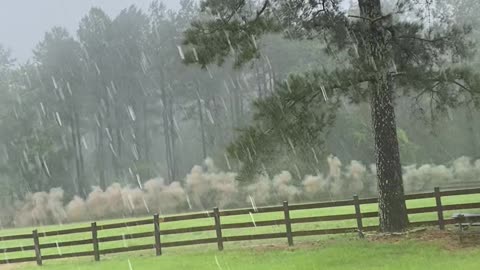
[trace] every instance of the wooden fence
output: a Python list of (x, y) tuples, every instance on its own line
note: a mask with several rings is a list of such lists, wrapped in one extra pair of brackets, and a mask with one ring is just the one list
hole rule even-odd
[[(379, 226), (363, 226), (363, 218), (378, 218), (378, 212), (361, 212), (361, 205), (377, 203), (377, 198), (368, 198), (362, 199), (355, 195), (352, 200), (297, 204), (290, 205), (285, 201), (282, 206), (275, 206), (227, 210), (220, 210), (216, 207), (212, 211), (183, 215), (161, 217), (157, 214), (151, 218), (133, 221), (103, 225), (97, 225), (96, 221), (85, 227), (44, 232), (40, 233), (36, 230), (28, 234), (5, 236), (0, 237), (0, 242), (27, 239), (32, 239), (32, 245), (28, 246), (0, 248), (0, 253), (7, 254), (13, 252), (34, 251), (35, 257), (16, 258), (0, 260), (0, 264), (27, 262), (36, 261), (39, 266), (45, 260), (90, 256), (99, 261), (101, 255), (131, 251), (148, 250), (154, 250), (156, 255), (160, 256), (165, 248), (203, 244), (216, 243), (219, 250), (223, 250), (225, 242), (285, 238), (291, 247), (294, 243), (294, 237), (358, 232), (361, 237), (365, 231), (376, 231)], [(430, 198), (435, 198), (436, 206), (407, 209), (409, 214), (430, 213), (437, 213), (437, 220), (413, 222), (411, 226), (434, 226), (438, 225), (440, 229), (444, 229), (445, 225), (454, 223), (453, 219), (447, 219), (443, 216), (444, 211), (466, 209), (480, 209), (480, 196), (479, 202), (450, 205), (442, 205), (442, 197), (459, 195), (480, 194), (480, 188), (442, 191), (437, 187), (433, 192), (406, 195), (405, 200), (412, 200)], [(221, 218), (226, 216), (247, 215), (254, 213), (271, 213), (274, 212), (283, 212), (283, 218), (274, 220), (225, 224), (221, 224)], [(341, 221), (344, 220), (356, 220), (357, 227), (292, 231), (292, 224), (333, 221)], [(298, 210), (319, 209), (352, 206), (355, 213), (338, 215), (290, 218), (290, 212)], [(280, 225), (285, 226), (285, 232), (249, 235), (229, 236), (222, 236), (222, 230), (268, 226)], [(161, 235), (171, 235), (207, 231), (216, 231), (216, 237), (210, 238), (161, 243)], [(210, 218), (214, 219), (214, 225), (172, 229), (165, 230), (161, 228), (161, 224), (179, 221), (201, 219)], [(99, 231), (130, 227), (142, 225), (152, 225), (152, 231), (115, 236), (98, 237)], [(126, 240), (126, 239), (151, 238), (144, 241), (148, 244), (106, 249), (99, 249), (99, 243)], [(78, 234), (79, 233), (92, 233), (89, 239), (42, 244), (40, 240), (50, 237), (62, 235)], [(93, 250), (73, 253), (46, 255), (42, 255), (42, 251), (46, 249), (77, 246), (90, 244)]]

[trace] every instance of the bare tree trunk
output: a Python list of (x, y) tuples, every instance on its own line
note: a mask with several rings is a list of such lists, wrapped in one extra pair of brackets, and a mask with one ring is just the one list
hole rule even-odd
[(82, 188), (82, 183), (81, 185), (82, 178), (79, 159), (78, 154), (78, 148), (77, 144), (76, 131), (74, 126), (75, 124), (73, 117), (71, 117), (70, 125), (70, 129), (72, 140), (73, 149), (74, 155), (76, 172), (75, 191), (77, 195), (83, 195)]
[(265, 79), (266, 83), (267, 91), (271, 93), (272, 91), (273, 93), (273, 86), (272, 77), (271, 73), (272, 69), (270, 62), (267, 56), (265, 54), (263, 57), (264, 62), (266, 63), (264, 71), (265, 75)]
[(210, 121), (205, 120), (204, 116), (204, 121), (206, 129), (205, 133), (206, 139), (206, 144), (207, 148), (209, 147), (213, 147), (217, 144), (217, 140), (219, 136), (216, 136), (220, 133), (218, 131), (220, 127), (218, 125), (218, 113), (216, 108), (215, 107), (216, 105), (214, 96), (210, 96), (205, 102), (205, 110), (207, 110), (207, 116), (206, 116), (209, 120)]
[(87, 186), (85, 182), (84, 171), (85, 173), (82, 145), (80, 129), (80, 120), (79, 113), (75, 110), (74, 114), (75, 124), (75, 129), (77, 144), (78, 157), (80, 168), (80, 182), (82, 195), (85, 196), (87, 195)]
[(104, 130), (104, 121), (102, 116), (101, 113), (96, 114), (98, 115), (99, 126), (97, 126), (97, 167), (99, 178), (99, 184), (103, 191), (104, 190), (106, 189), (105, 172), (105, 153), (104, 138), (103, 134)]
[(269, 64), (269, 72), (270, 86), (270, 93), (273, 93), (275, 90), (276, 76), (275, 71), (271, 64), (269, 58), (268, 60), (268, 56), (266, 56), (266, 58)]
[(113, 139), (115, 143), (115, 149), (117, 156), (117, 166), (116, 171), (117, 177), (121, 175), (120, 173), (122, 161), (123, 161), (122, 157), (123, 153), (122, 134), (122, 130), (124, 122), (123, 121), (123, 117), (126, 117), (125, 116), (122, 112), (124, 108), (120, 108), (120, 105), (118, 101), (117, 102), (114, 106), (114, 115), (115, 119), (114, 128), (114, 134), (111, 135), (116, 137), (113, 138)]
[[(236, 90), (232, 88), (228, 94), (228, 96), (230, 104), (230, 112), (231, 110), (230, 119), (232, 128), (231, 133), (232, 131), (232, 138), (234, 135), (235, 128), (237, 128), (236, 117), (236, 111), (237, 113), (235, 100)], [(226, 81), (224, 82), (227, 84), (228, 84)]]
[(143, 160), (142, 138), (142, 134), (143, 130), (141, 126), (141, 123), (139, 109), (136, 101), (132, 101), (132, 108), (134, 116), (129, 116), (133, 119), (131, 119), (134, 130), (135, 137), (134, 138), (134, 143), (135, 147), (134, 152), (135, 157), (134, 158), (138, 161)]
[(261, 84), (260, 73), (258, 66), (257, 60), (255, 60), (254, 63), (255, 75), (257, 87), (257, 94), (260, 99), (264, 98), (263, 97), (263, 93)]
[(170, 181), (175, 181), (176, 177), (177, 167), (177, 161), (175, 153), (175, 140), (177, 136), (176, 128), (175, 124), (174, 115), (173, 104), (174, 102), (172, 94), (169, 95), (168, 108), (168, 115), (170, 123), (169, 125), (170, 129), (169, 131), (170, 133), (170, 149), (172, 169), (172, 180)]
[[(370, 84), (371, 94), (371, 111), (374, 136), (377, 171), (379, 199), (379, 218), (380, 230), (384, 232), (391, 232), (404, 231), (408, 225), (408, 218), (405, 201), (399, 147), (396, 128), (396, 120), (394, 108), (394, 98), (393, 94), (394, 84), (394, 79), (389, 70), (389, 66), (392, 62), (392, 51), (389, 44), (385, 39), (385, 30), (380, 23), (372, 23), (368, 25), (369, 35), (365, 52), (364, 59), (373, 59), (374, 63), (368, 63), (366, 68), (374, 71), (374, 78)], [(380, 0), (358, 0), (362, 18), (379, 18), (382, 16)]]
[(263, 88), (266, 95), (269, 90), (267, 78), (267, 69), (264, 57), (262, 63), (262, 78)]
[(205, 130), (204, 124), (203, 111), (201, 99), (200, 94), (198, 87), (198, 82), (197, 85), (197, 100), (199, 115), (200, 125), (201, 129), (202, 145), (203, 160), (205, 160), (207, 158), (207, 154)]
[[(123, 149), (122, 138), (122, 131), (121, 127), (120, 120), (118, 120), (115, 134), (116, 136), (116, 140), (117, 160), (120, 161), (122, 160)], [(119, 169), (121, 168), (116, 168)]]
[(108, 134), (108, 139), (109, 141), (108, 146), (110, 149), (111, 157), (111, 161), (113, 169), (113, 175), (116, 177), (120, 176), (119, 175), (119, 167), (118, 154), (115, 149), (114, 137), (114, 130), (115, 130), (113, 126), (115, 120), (115, 116), (111, 114), (115, 112), (114, 106), (116, 105), (112, 102), (111, 106), (109, 106), (110, 103), (107, 98), (107, 105), (106, 109), (107, 123), (106, 125)]
[(165, 149), (165, 157), (167, 165), (167, 182), (169, 183), (173, 181), (173, 172), (172, 155), (171, 148), (170, 127), (170, 123), (168, 113), (169, 112), (168, 105), (167, 95), (166, 90), (165, 77), (163, 71), (161, 73), (161, 99), (163, 107), (162, 115), (164, 135)]
[(472, 109), (473, 111), (472, 107), (468, 106), (465, 108), (466, 112), (467, 128), (469, 132), (470, 138), (471, 148), (471, 156), (475, 158), (476, 160), (478, 157), (478, 146), (477, 137), (474, 128), (474, 119)]
[(144, 152), (145, 160), (148, 162), (150, 162), (151, 157), (150, 156), (150, 139), (148, 133), (148, 110), (147, 105), (148, 105), (147, 101), (147, 97), (145, 95), (143, 103), (143, 128), (144, 144), (144, 148), (145, 148)]
[(213, 146), (221, 145), (222, 147), (225, 143), (225, 141), (226, 137), (224, 133), (224, 129), (222, 126), (223, 122), (222, 122), (220, 114), (221, 114), (219, 104), (217, 104), (217, 100), (215, 96), (211, 96), (211, 106), (209, 101), (209, 105), (208, 109), (212, 112), (213, 112), (213, 118), (215, 122), (214, 121), (213, 129), (210, 133), (212, 145)]
[(232, 77), (233, 84), (234, 84), (232, 100), (233, 111), (233, 115), (234, 127), (236, 128), (240, 127), (241, 123), (242, 109), (242, 103), (241, 96), (242, 96), (240, 84), (238, 82), (238, 78), (236, 75), (234, 79)]

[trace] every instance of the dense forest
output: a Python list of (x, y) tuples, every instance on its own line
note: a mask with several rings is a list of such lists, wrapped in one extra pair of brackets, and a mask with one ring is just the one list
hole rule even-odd
[[(337, 95), (321, 86), (309, 99), (295, 99), (300, 95), (310, 95), (313, 88), (339, 80), (338, 85), (349, 84), (355, 77), (337, 70), (349, 71), (345, 64), (353, 51), (334, 51), (328, 42), (315, 38), (287, 38), (277, 29), (240, 37), (221, 32), (222, 40), (208, 40), (222, 46), (208, 49), (193, 46), (198, 42), (208, 43), (193, 35), (199, 25), (191, 22), (209, 19), (204, 7), (192, 0), (182, 0), (180, 10), (168, 10), (158, 1), (152, 2), (149, 10), (127, 7), (113, 19), (96, 7), (83, 17), (75, 33), (70, 33), (60, 26), (51, 29), (37, 45), (32, 59), (22, 64), (12, 58), (8, 48), (0, 46), (0, 203), (3, 207), (0, 225), (4, 226), (67, 221), (133, 214), (144, 214), (158, 207), (165, 212), (221, 206), (233, 207), (249, 203), (267, 204), (285, 198), (296, 200), (332, 199), (359, 194), (371, 195), (376, 193), (375, 143), (370, 106), (360, 91), (347, 97)], [(474, 11), (479, 4), (476, 0), (448, 1), (444, 0), (422, 6), (422, 18), (438, 29), (448, 28), (456, 39), (427, 50), (436, 56), (419, 55), (414, 57), (442, 59), (440, 72), (450, 84), (403, 83), (394, 94), (397, 133), (406, 192), (414, 192), (460, 182), (475, 182), (480, 168), (479, 121), (478, 98), (480, 78), (475, 74), (479, 66), (478, 56), (474, 54), (480, 23)], [(361, 14), (353, 0), (351, 5), (331, 8), (337, 9), (348, 8), (348, 14)], [(404, 42), (402, 50), (420, 50), (414, 42)], [(111, 209), (91, 210), (106, 200)], [(430, 71), (432, 64), (418, 61), (418, 67)], [(396, 1), (385, 1), (384, 9), (394, 9)], [(406, 31), (424, 31), (426, 35), (436, 36), (425, 27)], [(128, 194), (126, 210), (122, 207), (122, 194)], [(261, 3), (251, 0), (252, 7), (262, 9)], [(269, 190), (274, 190), (275, 196), (265, 198)], [(26, 218), (17, 214), (34, 212)]]

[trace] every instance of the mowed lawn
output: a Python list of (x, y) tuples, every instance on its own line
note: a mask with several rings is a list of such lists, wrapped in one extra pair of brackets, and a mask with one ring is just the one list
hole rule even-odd
[[(369, 242), (365, 240), (340, 238), (333, 241), (326, 241), (310, 246), (302, 246), (293, 249), (285, 248), (275, 248), (271, 246), (253, 247), (248, 248), (231, 246), (226, 251), (219, 252), (209, 248), (205, 249), (199, 246), (197, 250), (187, 250), (179, 249), (159, 257), (151, 255), (131, 254), (122, 254), (110, 256), (98, 263), (91, 260), (75, 260), (47, 262), (41, 269), (50, 270), (119, 270), (123, 269), (133, 270), (170, 269), (179, 270), (183, 269), (208, 270), (215, 269), (234, 270), (265, 269), (286, 270), (303, 269), (354, 270), (371, 269), (394, 270), (457, 269), (467, 270), (479, 268), (480, 248), (473, 248), (456, 251), (449, 251), (433, 244), (425, 244), (410, 240), (406, 240), (396, 243), (379, 243)], [(40, 268), (32, 263), (9, 268), (16, 270), (33, 270)]]
[[(285, 250), (286, 239), (225, 243), (225, 251), (217, 252), (215, 244), (201, 245), (189, 247), (164, 249), (164, 255), (158, 258), (153, 256), (154, 251), (146, 251), (102, 256), (102, 262), (94, 263), (90, 257), (69, 260), (45, 261), (43, 269), (108, 269), (114, 267), (121, 269), (166, 269), (340, 269), (357, 269), (356, 264), (363, 269), (423, 269), (438, 264), (437, 269), (452, 269), (456, 262), (465, 262), (460, 269), (468, 269), (468, 262), (480, 261), (480, 251), (475, 249), (454, 253), (451, 257), (447, 257), (444, 251), (434, 246), (426, 246), (421, 243), (411, 242), (392, 244), (368, 243), (355, 238), (354, 234), (331, 236), (299, 237), (294, 239), (298, 245), (315, 242), (320, 244), (306, 249)], [(291, 211), (291, 218), (345, 214), (355, 213), (353, 206), (322, 209)], [(308, 223), (292, 225), (293, 231), (349, 227), (356, 227), (356, 220)], [(283, 212), (222, 217), (222, 223), (226, 224), (231, 223), (283, 219)], [(260, 234), (286, 231), (284, 225), (237, 229), (223, 229), (223, 236)], [(214, 224), (213, 217), (194, 220), (165, 223), (160, 224), (162, 229), (187, 228)], [(153, 231), (153, 224), (125, 228), (99, 231), (98, 236), (101, 237)], [(211, 238), (216, 236), (214, 231), (161, 236), (163, 243), (184, 240)], [(100, 243), (100, 249), (106, 249), (154, 243), (153, 237), (137, 239)], [(443, 205), (480, 202), (480, 194), (458, 196), (442, 197)], [(59, 254), (93, 250), (90, 244), (81, 246), (42, 249), (42, 255)], [(41, 243), (51, 243), (92, 238), (90, 233), (81, 233), (39, 239)], [(435, 199), (421, 199), (406, 202), (408, 209), (435, 205)], [(0, 248), (33, 245), (32, 239), (0, 242)], [(38, 228), (39, 232), (70, 228), (89, 226), (89, 223), (61, 225)], [(0, 231), (0, 236), (31, 233), (32, 228), (21, 228)], [(410, 215), (410, 221), (436, 220), (436, 213)], [(33, 251), (0, 254), (5, 259), (35, 256)], [(377, 211), (377, 204), (362, 205), (362, 212)], [(378, 225), (377, 218), (364, 219), (364, 226)], [(36, 265), (18, 265), (14, 269), (35, 269)], [(98, 225), (121, 222), (125, 220), (98, 221)], [(321, 244), (331, 238), (339, 239), (326, 246)], [(445, 212), (445, 218), (449, 218), (459, 210)], [(273, 248), (257, 248), (265, 244), (274, 244)], [(480, 213), (480, 209), (465, 210), (470, 213)], [(353, 238), (346, 243), (346, 238)], [(0, 265), (0, 269), (6, 266)]]

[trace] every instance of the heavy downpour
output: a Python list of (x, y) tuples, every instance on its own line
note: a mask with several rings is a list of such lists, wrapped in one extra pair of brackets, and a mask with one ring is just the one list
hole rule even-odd
[(480, 2), (476, 0), (95, 0), (81, 1), (43, 0), (11, 0), (0, 6), (0, 269), (110, 269), (298, 269), (477, 269), (480, 256), (480, 73), (479, 54)]

